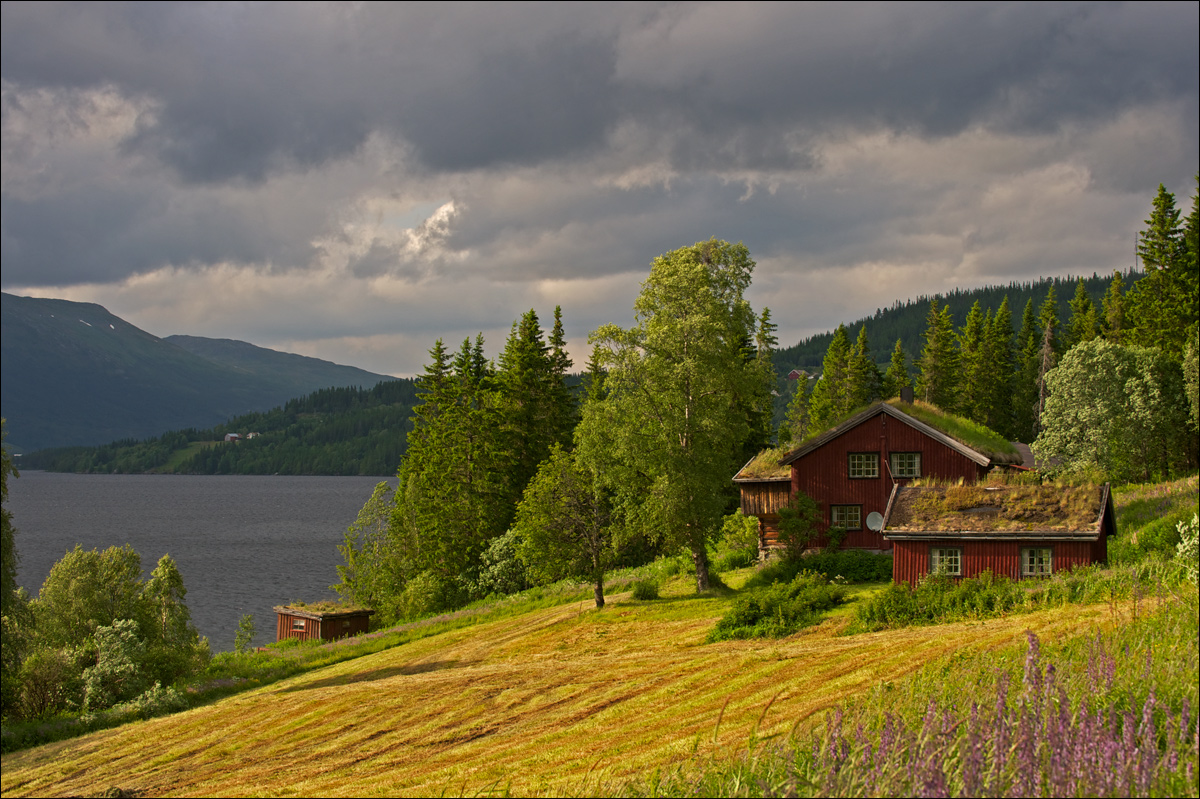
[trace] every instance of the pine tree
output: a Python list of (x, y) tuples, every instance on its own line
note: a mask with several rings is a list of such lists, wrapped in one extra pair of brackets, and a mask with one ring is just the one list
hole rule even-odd
[(954, 345), (954, 328), (948, 305), (939, 310), (936, 298), (930, 302), (924, 348), (918, 364), (919, 372), (916, 389), (918, 397), (948, 412), (955, 411), (958, 388), (959, 355)]
[(751, 396), (745, 399), (749, 426), (749, 435), (742, 448), (742, 454), (747, 459), (770, 445), (773, 437), (772, 419), (774, 410), (773, 398), (778, 380), (773, 361), (774, 350), (778, 343), (776, 334), (777, 327), (771, 320), (770, 309), (764, 308), (757, 321), (754, 340), (754, 365), (759, 375), (759, 380)]
[(844, 325), (838, 325), (824, 359), (822, 374), (813, 389), (809, 403), (810, 430), (822, 430), (846, 414), (850, 410), (848, 391), (850, 348), (847, 331)]
[(1129, 292), (1126, 309), (1126, 320), (1129, 330), (1126, 341), (1137, 345), (1160, 348), (1176, 361), (1180, 360), (1190, 327), (1198, 321), (1196, 271), (1189, 268), (1188, 245), (1174, 196), (1160, 184), (1151, 215), (1146, 221), (1147, 229), (1139, 233), (1138, 252), (1146, 275)]
[(800, 377), (794, 381), (795, 385), (794, 391), (787, 407), (785, 418), (779, 433), (779, 445), (790, 448), (798, 446), (807, 436), (810, 430), (810, 401), (812, 393), (808, 388), (807, 374), (801, 371)]
[(1083, 279), (1079, 278), (1077, 282), (1075, 296), (1070, 302), (1071, 315), (1065, 335), (1065, 349), (1069, 349), (1079, 344), (1092, 340), (1099, 335), (1099, 319), (1094, 304), (1087, 291)]
[(1006, 295), (990, 323), (985, 338), (985, 361), (991, 388), (986, 399), (986, 409), (982, 422), (992, 429), (1008, 437), (1013, 435), (1014, 420), (1013, 405), (1014, 367), (1012, 317)]
[(1029, 443), (1037, 436), (1036, 411), (1038, 400), (1037, 380), (1038, 376), (1038, 354), (1041, 341), (1041, 335), (1035, 318), (1032, 298), (1027, 301), (1023, 314), (1022, 325), (1017, 337), (1017, 367), (1014, 374), (1013, 393), (1013, 433), (1017, 440)]
[(912, 385), (906, 364), (906, 355), (903, 348), (901, 339), (897, 339), (891, 358), (891, 362), (883, 378), (881, 393), (884, 400), (900, 396), (901, 390)]
[(1114, 270), (1113, 278), (1102, 301), (1102, 322), (1103, 334), (1106, 339), (1114, 343), (1121, 343), (1125, 335), (1125, 307), (1124, 284), (1120, 271)]
[(860, 330), (857, 340), (851, 350), (847, 365), (847, 405), (846, 412), (865, 406), (879, 397), (881, 386), (881, 376), (871, 354), (867, 332), (865, 324)]
[(958, 336), (959, 348), (960, 378), (957, 408), (958, 412), (976, 422), (981, 422), (985, 416), (991, 389), (985, 349), (985, 335), (991, 321), (985, 319), (977, 300), (971, 308)]

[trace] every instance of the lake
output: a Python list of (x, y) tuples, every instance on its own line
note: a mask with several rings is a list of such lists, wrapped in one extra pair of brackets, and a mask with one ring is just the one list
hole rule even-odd
[(95, 550), (128, 544), (140, 554), (145, 578), (163, 554), (170, 554), (178, 566), (187, 587), (186, 602), (197, 630), (209, 639), (213, 653), (231, 650), (238, 621), (246, 613), (254, 614), (257, 646), (275, 640), (274, 606), (296, 600), (312, 601), (337, 596), (328, 587), (337, 582), (336, 565), (342, 562), (336, 547), (381, 478), (351, 477), (127, 475), (81, 475), (27, 471), (9, 482), (9, 509), (13, 516), (19, 555), (18, 582), (35, 597), (54, 563), (77, 544)]

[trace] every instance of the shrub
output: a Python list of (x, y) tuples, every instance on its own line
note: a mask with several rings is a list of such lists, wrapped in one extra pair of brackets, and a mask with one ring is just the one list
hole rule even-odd
[(784, 558), (768, 564), (746, 583), (745, 587), (750, 588), (770, 585), (776, 582), (789, 582), (802, 571), (811, 571), (832, 579), (841, 576), (848, 584), (891, 581), (893, 569), (893, 559), (891, 555), (871, 553), (859, 550), (840, 550), (835, 552), (816, 553), (797, 558)]
[(842, 603), (846, 596), (845, 588), (832, 584), (824, 576), (810, 572), (801, 572), (789, 583), (779, 583), (745, 592), (735, 600), (730, 610), (709, 633), (707, 640), (711, 642), (734, 639), (782, 637), (819, 621), (822, 613)]
[(632, 586), (632, 599), (640, 601), (659, 599), (658, 587), (657, 583), (649, 579), (635, 581)]
[(1190, 523), (1178, 522), (1177, 527), (1180, 541), (1176, 548), (1176, 558), (1182, 564), (1188, 580), (1194, 584), (1198, 583), (1198, 570), (1200, 570), (1200, 545), (1198, 541), (1200, 537), (1200, 514), (1194, 513)]
[(482, 556), (479, 576), (472, 593), (481, 598), (493, 595), (507, 595), (516, 593), (530, 587), (526, 572), (526, 566), (518, 553), (519, 541), (516, 533), (511, 529), (503, 535), (493, 539)]

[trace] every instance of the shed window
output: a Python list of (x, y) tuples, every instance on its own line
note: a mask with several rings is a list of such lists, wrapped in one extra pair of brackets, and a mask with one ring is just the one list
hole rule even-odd
[(831, 526), (841, 528), (847, 530), (861, 530), (861, 523), (862, 509), (860, 505), (833, 505), (831, 508)]
[(942, 574), (950, 576), (962, 576), (962, 550), (957, 548), (933, 547), (930, 551), (930, 572), (936, 574)]
[(849, 478), (877, 478), (879, 474), (879, 453), (853, 453), (849, 456)]
[(296, 631), (302, 631), (306, 630), (306, 624), (304, 618), (295, 618), (295, 616), (292, 620), (291, 630)]
[(893, 478), (919, 478), (921, 474), (921, 453), (917, 452), (910, 453), (894, 452), (890, 454), (890, 465)]
[(1021, 560), (1022, 566), (1021, 573), (1023, 577), (1049, 576), (1052, 572), (1052, 547), (1043, 548), (1023, 548), (1021, 552)]

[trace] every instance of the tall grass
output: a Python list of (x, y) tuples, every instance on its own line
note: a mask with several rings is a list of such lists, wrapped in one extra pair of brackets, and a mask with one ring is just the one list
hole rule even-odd
[(1047, 645), (1030, 632), (1025, 646), (982, 655), (949, 657), (900, 682), (880, 685), (871, 696), (834, 707), (817, 730), (772, 747), (752, 740), (742, 758), (698, 765), (667, 775), (659, 775), (609, 788), (617, 795), (968, 796), (1196, 796), (1200, 749), (1200, 727), (1197, 723), (1199, 664), (1196, 642), (1200, 629), (1197, 595), (1194, 588), (1166, 593), (1141, 607), (1138, 616), (1111, 630)]

